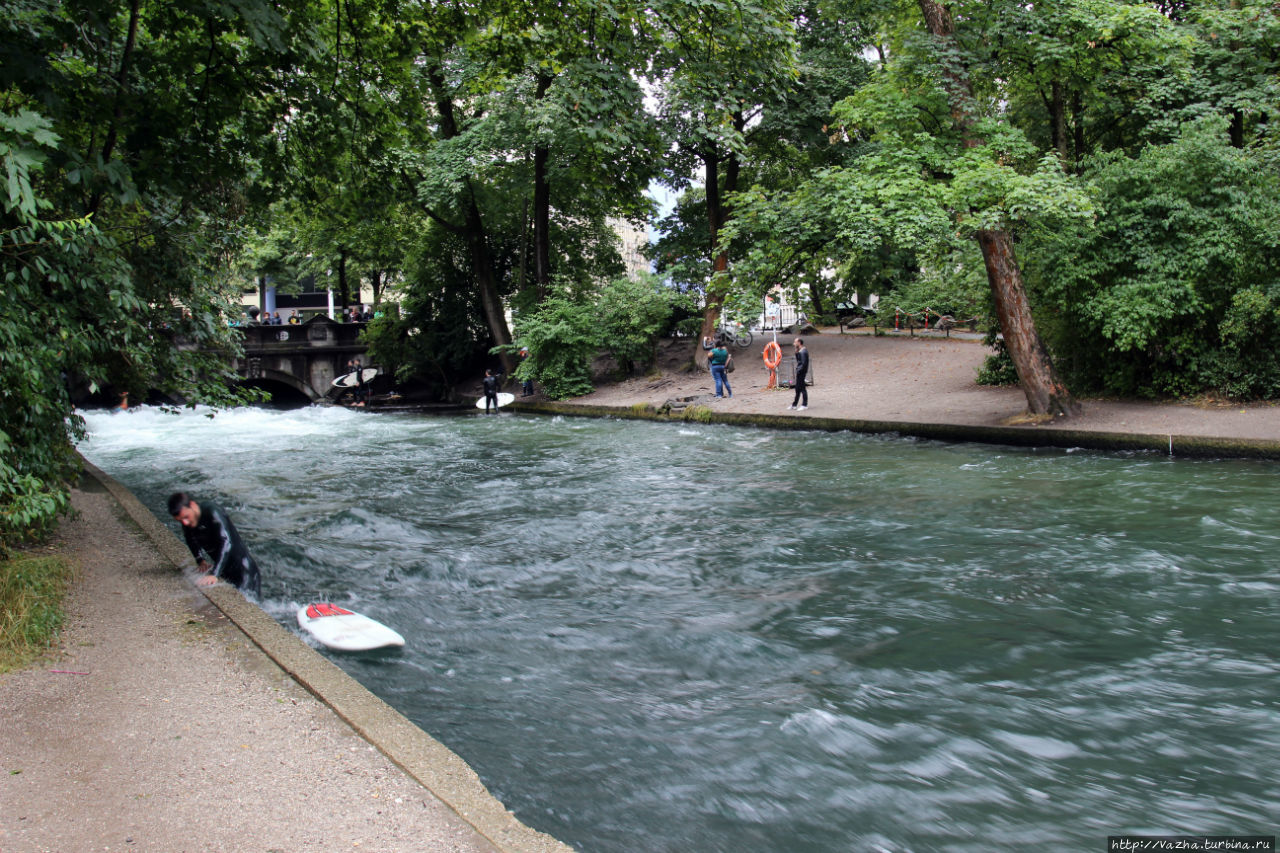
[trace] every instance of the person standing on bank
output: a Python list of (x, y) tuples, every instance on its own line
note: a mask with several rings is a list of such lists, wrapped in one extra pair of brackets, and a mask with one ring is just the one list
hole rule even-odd
[(499, 407), (497, 394), (499, 383), (499, 378), (493, 375), (492, 370), (486, 370), (483, 386), (485, 399), (485, 411), (487, 415), (490, 411), (491, 404), (493, 413), (497, 413)]
[(727, 376), (727, 367), (731, 357), (726, 345), (722, 340), (710, 351), (709, 358), (710, 369), (715, 383), (715, 399), (722, 399), (726, 392), (728, 397), (732, 398), (733, 394)]
[(185, 541), (197, 563), (197, 568), (205, 574), (196, 581), (198, 586), (209, 586), (221, 579), (255, 595), (260, 596), (260, 571), (229, 518), (219, 506), (209, 500), (200, 505), (183, 492), (174, 492), (168, 502), (170, 515), (182, 525)]
[(802, 338), (796, 338), (794, 342), (795, 352), (795, 396), (792, 404), (787, 408), (793, 410), (806, 410), (808, 405), (808, 395), (806, 381), (810, 362), (809, 355)]
[[(522, 396), (532, 396), (534, 393), (534, 384), (532, 378), (526, 377), (523, 382), (522, 387)], [(519, 352), (519, 356), (522, 364), (529, 358), (529, 351), (527, 347), (522, 347)]]

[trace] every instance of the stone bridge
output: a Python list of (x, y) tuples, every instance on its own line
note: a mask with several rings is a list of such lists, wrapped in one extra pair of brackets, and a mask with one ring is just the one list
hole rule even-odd
[(323, 399), (331, 389), (334, 378), (348, 372), (346, 365), (350, 359), (363, 356), (368, 347), (358, 341), (358, 335), (365, 327), (365, 323), (338, 323), (324, 316), (317, 316), (300, 325), (260, 326), (244, 326), (244, 356), (234, 364), (234, 369), (250, 384), (270, 390), (272, 385), (283, 385), (303, 395), (312, 402)]

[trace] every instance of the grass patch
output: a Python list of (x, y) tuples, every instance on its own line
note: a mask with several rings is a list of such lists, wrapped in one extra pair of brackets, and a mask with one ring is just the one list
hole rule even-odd
[(48, 651), (57, 637), (64, 620), (63, 602), (65, 594), (75, 574), (74, 564), (59, 556), (24, 554), (20, 552), (0, 562), (0, 674), (26, 666)]
[(711, 407), (700, 405), (694, 405), (684, 409), (681, 416), (684, 421), (703, 423), (710, 423), (712, 418), (713, 413)]

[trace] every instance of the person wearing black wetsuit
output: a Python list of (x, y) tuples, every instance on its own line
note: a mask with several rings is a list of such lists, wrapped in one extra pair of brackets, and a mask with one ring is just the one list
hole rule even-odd
[(358, 359), (353, 360), (353, 369), (356, 377), (355, 406), (367, 406), (368, 396), (368, 389), (363, 374), (362, 362)]
[(197, 563), (197, 567), (206, 575), (197, 582), (202, 586), (211, 584), (221, 579), (255, 595), (260, 595), (260, 569), (243, 543), (234, 525), (221, 507), (210, 501), (199, 504), (184, 493), (179, 492), (169, 496), (169, 513), (182, 525), (185, 541)]
[(498, 377), (494, 376), (491, 370), (487, 370), (483, 381), (483, 385), (485, 398), (485, 411), (487, 415), (490, 411), (490, 405), (492, 405), (493, 413), (497, 413), (499, 407), (498, 403), (497, 390), (499, 385), (499, 381)]

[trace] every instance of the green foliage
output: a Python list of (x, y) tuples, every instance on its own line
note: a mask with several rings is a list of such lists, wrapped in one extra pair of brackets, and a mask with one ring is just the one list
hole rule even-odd
[(529, 354), (516, 371), (515, 378), (520, 380), (531, 379), (538, 381), (547, 397), (554, 400), (583, 395), (592, 391), (591, 375), (592, 363), (603, 342), (596, 306), (561, 296), (551, 296), (535, 312), (520, 316), (516, 329), (518, 345), (528, 347)]
[(1219, 327), (1221, 346), (1207, 357), (1204, 370), (1205, 378), (1210, 387), (1228, 396), (1245, 399), (1259, 398), (1280, 399), (1280, 355), (1274, 343), (1280, 338), (1280, 283), (1273, 283), (1265, 290), (1260, 287), (1250, 287), (1235, 293)]
[(285, 106), (269, 94), (279, 83), (275, 67), (296, 61), (291, 39), (307, 26), (307, 9), (301, 8), (286, 22), (270, 5), (251, 0), (233, 5), (197, 3), (184, 6), (70, 1), (63, 3), (11, 3), (0, 18), (0, 89), (6, 93), (0, 111), (0, 268), (7, 302), (0, 320), (0, 370), (7, 379), (0, 395), (0, 548), (48, 530), (67, 503), (67, 483), (77, 470), (70, 443), (81, 438), (82, 422), (71, 413), (72, 389), (141, 393), (153, 388), (173, 399), (219, 405), (246, 399), (231, 388), (227, 358), (239, 344), (226, 322), (237, 294), (229, 282), (227, 263), (237, 247), (249, 209), (247, 179), (271, 139), (266, 133)]
[(888, 312), (895, 308), (914, 314), (930, 311), (930, 323), (935, 322), (938, 314), (950, 314), (958, 324), (963, 324), (975, 317), (984, 328), (993, 312), (991, 306), (992, 299), (980, 252), (973, 241), (960, 241), (952, 244), (942, 244), (939, 252), (929, 258), (917, 276), (905, 279), (881, 295), (881, 311), (885, 313), (887, 322)]
[(694, 405), (685, 407), (681, 412), (680, 418), (685, 421), (705, 424), (710, 423), (713, 417), (713, 411), (710, 407), (703, 405)]
[(1001, 386), (1009, 386), (1016, 385), (1019, 381), (1016, 367), (1003, 340), (998, 338), (993, 331), (987, 337), (985, 342), (996, 351), (987, 356), (979, 370), (976, 381), (978, 385)]
[[(39, 539), (51, 531), (58, 517), (70, 508), (69, 494), (63, 484), (78, 470), (69, 442), (59, 441), (42, 453), (27, 449), (23, 455), (16, 453), (7, 435), (0, 433), (0, 557), (14, 545)], [(22, 473), (12, 463), (20, 464), (39, 473)]]
[(650, 275), (636, 279), (616, 279), (605, 286), (597, 298), (598, 327), (603, 337), (603, 344), (626, 373), (630, 373), (636, 364), (643, 366), (652, 363), (657, 342), (668, 323), (677, 304), (689, 307), (688, 297), (662, 284)]
[(64, 620), (63, 599), (75, 572), (73, 565), (60, 557), (19, 554), (0, 560), (0, 674), (28, 665), (51, 647), (58, 635)]
[(442, 229), (428, 226), (419, 234), (406, 259), (405, 280), (393, 289), (391, 301), (383, 303), (383, 314), (369, 324), (361, 338), (369, 346), (368, 358), (401, 382), (424, 383), (435, 387), (438, 396), (445, 397), (460, 378), (480, 368), (492, 341), (476, 303), (476, 294), (467, 286), (470, 276), (460, 238)]
[(601, 349), (610, 353), (625, 372), (652, 363), (657, 341), (669, 325), (674, 307), (688, 304), (688, 298), (650, 276), (637, 279), (615, 279), (598, 290), (550, 297), (539, 306), (518, 316), (516, 322), (517, 344), (494, 349), (515, 352), (521, 347), (528, 347), (529, 357), (523, 360), (513, 376), (518, 380), (536, 379), (550, 399), (562, 399), (591, 392), (591, 364)]
[[(1038, 288), (1061, 318), (1051, 326), (1054, 347), (1066, 355), (1074, 382), (1109, 393), (1159, 395), (1215, 390), (1252, 396), (1263, 392), (1273, 359), (1261, 343), (1251, 350), (1246, 337), (1260, 331), (1248, 317), (1251, 306), (1267, 317), (1265, 300), (1280, 279), (1280, 175), (1273, 156), (1262, 149), (1237, 149), (1230, 144), (1224, 119), (1208, 119), (1187, 126), (1177, 140), (1165, 145), (1147, 145), (1136, 158), (1116, 152), (1089, 160), (1085, 175), (1098, 188), (1104, 213), (1093, 230), (1036, 235), (1034, 254)], [(1250, 367), (1251, 380), (1233, 379), (1228, 369), (1244, 352), (1256, 352), (1263, 361)]]

